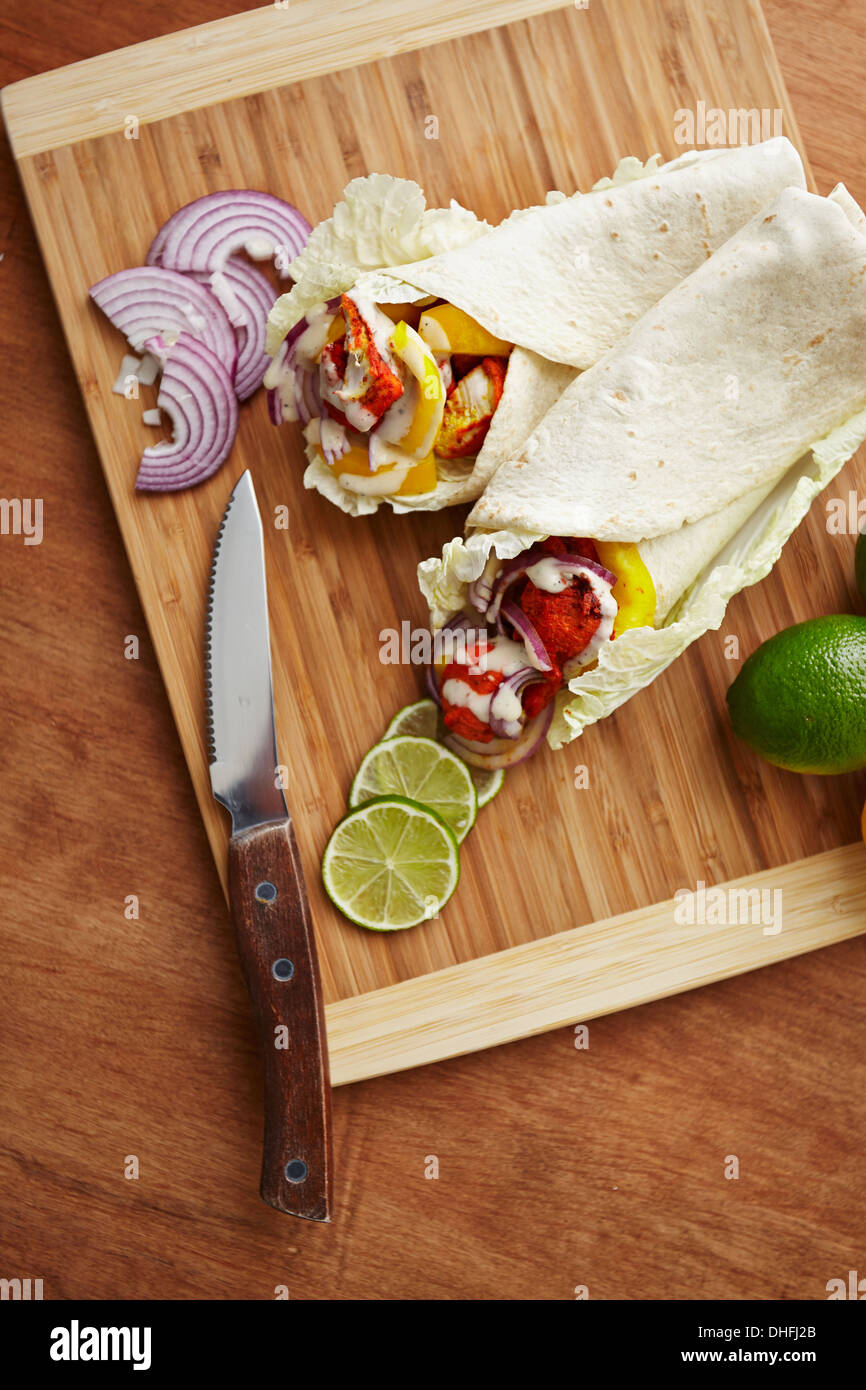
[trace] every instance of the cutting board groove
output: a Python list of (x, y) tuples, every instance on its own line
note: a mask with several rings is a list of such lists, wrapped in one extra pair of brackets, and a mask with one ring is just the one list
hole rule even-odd
[[(449, 1055), (732, 974), (866, 929), (858, 855), (853, 851), (864, 779), (798, 779), (760, 764), (731, 738), (723, 693), (739, 666), (725, 656), (725, 637), (737, 635), (742, 656), (786, 622), (850, 606), (851, 538), (828, 538), (820, 503), (791, 542), (773, 576), (733, 602), (721, 633), (708, 635), (653, 687), (572, 746), (514, 771), (465, 843), (461, 887), (440, 918), (415, 931), (389, 936), (362, 933), (334, 912), (319, 886), (318, 861), (361, 757), (399, 706), (421, 694), (421, 671), (380, 663), (381, 631), (426, 621), (414, 567), (462, 528), (465, 512), (351, 520), (302, 487), (302, 454), (292, 428), (272, 429), (261, 394), (245, 408), (232, 459), (212, 481), (185, 495), (139, 498), (132, 491), (138, 456), (150, 437), (137, 405), (110, 394), (124, 345), (88, 302), (86, 288), (103, 275), (141, 261), (157, 227), (178, 205), (209, 190), (241, 185), (268, 188), (297, 203), (314, 222), (327, 215), (349, 177), (376, 169), (418, 179), (434, 206), (454, 197), (492, 221), (556, 188), (587, 187), (626, 153), (676, 155), (674, 112), (697, 104), (782, 109), (785, 134), (799, 138), (758, 5), (741, 0), (718, 7), (695, 0), (592, 0), (588, 9), (534, 3), (319, 6), (294, 0), (286, 13), (271, 7), (15, 84), (3, 94), (4, 113), (110, 490), (217, 863), (224, 876), (227, 826), (210, 795), (205, 754), (201, 658), (204, 602), (211, 547), (229, 491), (245, 466), (252, 469), (265, 521), (279, 740), (316, 922), (336, 1083)], [(684, 943), (665, 936), (675, 890), (767, 873), (808, 915), (808, 929), (768, 939), (756, 932)], [(576, 974), (600, 931), (606, 969), (582, 982)], [(822, 923), (820, 895), (836, 873), (841, 906)], [(630, 985), (617, 988), (619, 930), (628, 936)], [(859, 476), (855, 462), (833, 489), (843, 496)], [(283, 504), (292, 514), (288, 536), (272, 523)], [(137, 139), (124, 138), (126, 116), (140, 119)], [(424, 138), (429, 115), (438, 119), (439, 139)], [(576, 787), (579, 766), (587, 767), (589, 787)]]

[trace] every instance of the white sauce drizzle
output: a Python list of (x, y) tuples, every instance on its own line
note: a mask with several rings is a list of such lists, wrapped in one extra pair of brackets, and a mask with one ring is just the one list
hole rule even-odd
[[(519, 694), (510, 691), (502, 692), (501, 684), (487, 694), (476, 692), (463, 678), (451, 677), (442, 686), (442, 699), (450, 705), (469, 709), (482, 723), (489, 724), (490, 706), (493, 696), (499, 694), (498, 710), (503, 718), (519, 721), (522, 711), (522, 702)], [(489, 644), (467, 667), (474, 673), (493, 670), (502, 672), (504, 679), (528, 665), (524, 646), (509, 639), (499, 639)]]
[(547, 592), (556, 594), (564, 591), (569, 585), (574, 575), (562, 570), (555, 557), (545, 557), (526, 569), (526, 575), (537, 588)]

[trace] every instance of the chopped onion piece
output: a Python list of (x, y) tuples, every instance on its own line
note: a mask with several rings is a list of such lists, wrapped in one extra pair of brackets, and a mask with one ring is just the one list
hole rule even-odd
[(150, 353), (145, 353), (137, 370), (136, 375), (141, 385), (152, 385), (155, 381), (161, 369), (159, 361)]
[(138, 381), (137, 373), (141, 363), (139, 358), (128, 355), (123, 355), (118, 375), (112, 387), (112, 393), (129, 398), (127, 387), (130, 379)]
[[(265, 374), (265, 384), (268, 390), (268, 405), (270, 420), (277, 426), (287, 420), (297, 421), (299, 418), (295, 401), (295, 344), (309, 326), (308, 317), (302, 316), (284, 340)], [(310, 418), (309, 413), (301, 423), (306, 424)]]
[(142, 416), (142, 420), (145, 425), (156, 427), (160, 426), (162, 422), (162, 418), (161, 411), (157, 408), (144, 410)]

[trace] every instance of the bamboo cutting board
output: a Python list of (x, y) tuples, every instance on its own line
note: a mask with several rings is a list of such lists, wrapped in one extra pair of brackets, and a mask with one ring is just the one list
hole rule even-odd
[[(742, 658), (780, 625), (850, 606), (851, 537), (828, 537), (821, 503), (792, 540), (772, 577), (733, 602), (723, 628), (694, 647), (654, 686), (568, 748), (514, 770), (463, 846), (461, 887), (437, 921), (392, 937), (360, 932), (335, 913), (321, 890), (317, 864), (359, 762), (399, 706), (420, 695), (421, 671), (379, 662), (381, 632), (427, 618), (415, 581), (415, 565), (462, 528), (465, 511), (352, 520), (300, 485), (304, 459), (292, 427), (272, 428), (261, 393), (245, 408), (233, 455), (218, 475), (190, 493), (139, 499), (132, 490), (139, 457), (152, 435), (140, 422), (140, 406), (110, 393), (124, 345), (86, 298), (89, 284), (142, 259), (156, 229), (179, 205), (211, 189), (264, 187), (299, 205), (313, 223), (328, 214), (348, 179), (375, 169), (418, 179), (433, 206), (455, 197), (492, 222), (554, 188), (587, 187), (626, 153), (676, 155), (674, 112), (697, 105), (782, 110), (784, 132), (797, 142), (796, 130), (758, 4), (732, 0), (721, 8), (698, 0), (600, 0), (551, 8), (549, 0), (320, 5), (293, 0), (25, 80), (3, 92), (3, 112), (219, 871), (224, 875), (228, 825), (211, 797), (205, 753), (201, 657), (205, 591), (214, 536), (231, 487), (245, 466), (253, 471), (266, 529), (278, 735), (321, 948), (333, 1081), (341, 1083), (477, 1049), (723, 978), (866, 931), (866, 856), (856, 843), (863, 778), (797, 778), (763, 765), (732, 739), (723, 694)], [(784, 924), (777, 936), (751, 926), (678, 926), (670, 902), (677, 889), (729, 882), (783, 892)], [(844, 497), (859, 478), (856, 460), (832, 489)], [(270, 523), (287, 505), (289, 534)]]

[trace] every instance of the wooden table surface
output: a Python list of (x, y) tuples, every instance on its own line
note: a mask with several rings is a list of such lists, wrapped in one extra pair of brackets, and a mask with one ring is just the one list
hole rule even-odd
[[(826, 1281), (863, 1265), (866, 1210), (863, 1152), (866, 1000), (863, 938), (706, 989), (592, 1022), (584, 1049), (568, 1029), (424, 1069), (339, 1089), (334, 1095), (337, 1217), (331, 1229), (294, 1222), (259, 1203), (260, 1083), (256, 1047), (234, 951), (230, 923), (5, 138), (0, 213), (4, 497), (44, 498), (44, 542), (0, 535), (0, 766), (0, 916), (3, 965), (0, 1110), (0, 1277), (42, 1278), (45, 1298), (271, 1298), (280, 1284), (298, 1299), (571, 1299), (582, 1285), (593, 1299), (824, 1298)], [(765, 13), (821, 193), (841, 178), (866, 202), (866, 154), (861, 75), (866, 65), (864, 0), (765, 0)], [(244, 8), (234, 0), (146, 0), (121, 9), (92, 0), (49, 0), (27, 7), (5, 0), (0, 84)], [(176, 969), (153, 988), (147, 966), (170, 952)], [(125, 638), (140, 637), (140, 659), (124, 659)], [(739, 1179), (724, 1177), (731, 1154), (739, 1160)], [(137, 921), (124, 915), (131, 894), (139, 901)], [(134, 1155), (139, 1177), (124, 1176)]]

